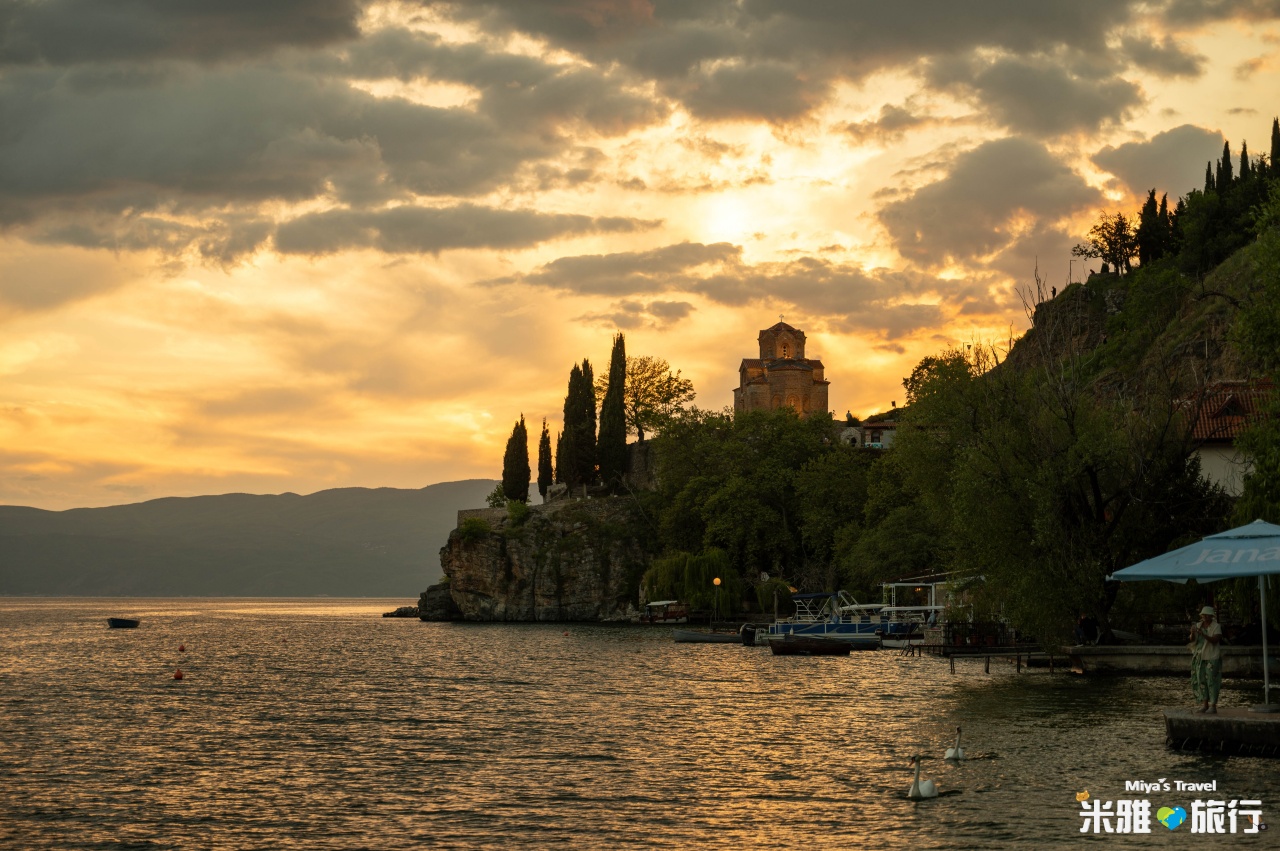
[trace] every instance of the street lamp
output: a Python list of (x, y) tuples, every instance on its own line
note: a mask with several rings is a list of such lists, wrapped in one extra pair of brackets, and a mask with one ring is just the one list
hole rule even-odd
[(713, 605), (713, 629), (714, 627), (714, 623), (718, 617), (719, 599), (719, 586), (721, 585), (721, 581), (719, 577), (715, 577), (713, 580), (713, 584), (715, 587), (715, 601)]

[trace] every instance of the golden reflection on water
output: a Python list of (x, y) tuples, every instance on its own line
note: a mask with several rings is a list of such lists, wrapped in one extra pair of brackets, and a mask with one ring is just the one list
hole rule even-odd
[[(602, 626), (429, 624), (379, 616), (404, 601), (338, 600), (8, 600), (0, 604), (0, 841), (2, 848), (114, 847), (123, 842), (214, 848), (342, 848), (396, 845), (735, 848), (787, 845), (905, 847), (1067, 847), (1080, 839), (1077, 792), (1088, 787), (1096, 798), (1122, 798), (1124, 781), (1159, 776), (1218, 781), (1226, 793), (1280, 806), (1276, 763), (1253, 759), (1216, 760), (1166, 751), (1159, 707), (1188, 700), (1183, 680), (1084, 680), (1071, 676), (960, 661), (953, 676), (944, 662), (880, 651), (825, 658), (773, 657), (764, 648), (674, 644), (668, 630)], [(913, 754), (945, 795), (919, 803), (907, 800)], [(969, 760), (957, 765), (941, 760), (961, 724)], [(143, 617), (139, 630), (106, 630), (108, 613)], [(1252, 693), (1229, 687), (1222, 702), (1252, 702)], [(1111, 847), (1141, 841), (1111, 836)]]

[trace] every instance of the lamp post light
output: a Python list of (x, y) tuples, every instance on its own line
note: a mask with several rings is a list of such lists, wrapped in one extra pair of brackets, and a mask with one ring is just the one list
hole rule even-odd
[(715, 587), (715, 600), (713, 606), (713, 612), (712, 623), (713, 629), (715, 621), (718, 619), (719, 599), (719, 590), (721, 583), (719, 576), (712, 579)]

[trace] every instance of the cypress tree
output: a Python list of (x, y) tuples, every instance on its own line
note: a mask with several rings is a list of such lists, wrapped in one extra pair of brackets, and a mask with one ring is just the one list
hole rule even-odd
[(1273, 178), (1280, 179), (1280, 118), (1273, 118), (1273, 125), (1271, 133), (1270, 164), (1271, 174)]
[(1233, 169), (1229, 141), (1224, 141), (1224, 146), (1222, 158), (1219, 162), (1216, 178), (1216, 187), (1220, 194), (1225, 194), (1229, 189), (1233, 180)]
[(1239, 179), (1243, 182), (1249, 180), (1251, 176), (1250, 164), (1247, 147), (1247, 141), (1242, 141), (1242, 145), (1240, 159), (1240, 172)]
[(581, 369), (576, 363), (571, 370), (563, 410), (563, 430), (560, 435), (557, 450), (557, 465), (556, 469), (557, 481), (565, 483), (571, 488), (582, 483), (579, 473), (577, 441), (583, 430), (581, 407), (578, 403), (579, 389), (581, 381)]
[(1205, 194), (1215, 191), (1216, 188), (1215, 179), (1212, 162), (1206, 162), (1206, 169), (1204, 189)]
[(1167, 193), (1163, 193), (1161, 198), (1157, 215), (1159, 224), (1160, 242), (1160, 255), (1164, 256), (1173, 253), (1173, 224), (1167, 204)]
[(556, 437), (555, 448), (555, 456), (554, 483), (565, 483), (564, 472), (565, 472), (563, 450), (563, 432), (558, 432)]
[(1161, 253), (1161, 240), (1158, 207), (1154, 188), (1152, 188), (1140, 212), (1139, 223), (1136, 234), (1138, 257), (1140, 266), (1144, 266), (1157, 259)]
[(594, 374), (589, 360), (584, 358), (579, 375), (576, 398), (576, 403), (578, 410), (577, 420), (580, 431), (574, 441), (575, 465), (580, 483), (591, 484), (595, 482), (597, 458), (596, 447), (596, 427), (597, 423), (594, 388)]
[(572, 487), (594, 483), (596, 476), (596, 417), (592, 367), (585, 358), (580, 366), (575, 364), (571, 370), (564, 405), (564, 429), (561, 435), (557, 452), (556, 469), (557, 479)]
[(626, 366), (625, 343), (623, 333), (618, 333), (614, 338), (610, 361), (607, 388), (601, 405), (597, 446), (600, 477), (604, 484), (614, 486), (619, 482), (626, 470), (626, 429), (624, 405), (624, 391)]
[(523, 414), (521, 414), (520, 420), (516, 423), (506, 446), (503, 463), (502, 488), (507, 499), (527, 503), (529, 494), (530, 473), (527, 432)]
[(552, 460), (551, 440), (545, 418), (544, 416), (540, 436), (538, 456), (538, 469), (537, 486), (540, 494), (545, 502), (548, 489), (555, 482)]

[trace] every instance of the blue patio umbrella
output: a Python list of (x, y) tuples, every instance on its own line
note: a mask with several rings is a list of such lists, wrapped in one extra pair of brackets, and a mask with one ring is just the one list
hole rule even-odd
[(1206, 537), (1198, 542), (1147, 560), (1115, 572), (1108, 578), (1119, 581), (1162, 580), (1183, 583), (1191, 579), (1204, 583), (1230, 578), (1257, 576), (1261, 601), (1262, 640), (1264, 683), (1264, 701), (1269, 704), (1269, 673), (1266, 618), (1265, 576), (1280, 573), (1280, 526), (1257, 520), (1250, 524)]

